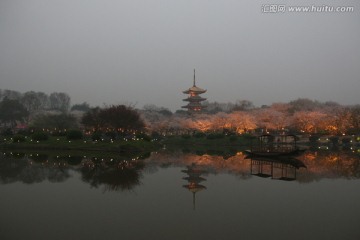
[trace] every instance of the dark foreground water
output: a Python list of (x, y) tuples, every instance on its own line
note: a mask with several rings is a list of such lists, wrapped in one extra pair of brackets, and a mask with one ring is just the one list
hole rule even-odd
[(296, 170), (289, 165), (282, 165), (276, 162), (254, 161), (247, 159), (240, 153), (233, 156), (218, 156), (175, 153), (153, 153), (144, 159), (130, 158), (74, 156), (60, 155), (6, 153), (0, 157), (0, 239), (175, 239), (335, 239), (360, 239), (360, 165), (359, 157), (356, 153), (328, 152), (307, 152), (299, 158), (307, 167)]

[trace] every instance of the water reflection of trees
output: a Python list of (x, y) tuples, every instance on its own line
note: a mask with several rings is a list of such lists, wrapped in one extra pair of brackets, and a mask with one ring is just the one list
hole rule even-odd
[(70, 177), (68, 170), (64, 164), (60, 162), (56, 162), (56, 164), (49, 160), (49, 156), (42, 154), (33, 155), (31, 154), (27, 155), (23, 153), (2, 153), (0, 156), (0, 179), (3, 184), (9, 183), (20, 182), (28, 184), (38, 183), (47, 180), (51, 182), (62, 182)]
[(93, 158), (91, 159), (87, 159), (82, 163), (83, 167), (79, 170), (82, 174), (82, 181), (89, 183), (93, 187), (97, 188), (103, 185), (104, 187), (104, 191), (119, 191), (132, 190), (136, 186), (140, 184), (140, 179), (142, 176), (141, 170), (142, 170), (144, 166), (141, 160), (118, 160), (111, 159), (107, 161), (103, 159)]
[(299, 179), (299, 181), (306, 182), (316, 181), (325, 178), (334, 178), (355, 179), (360, 178), (360, 155), (351, 151), (339, 151), (319, 150), (317, 151), (309, 151), (303, 154), (300, 158), (308, 167), (308, 171), (302, 172), (302, 178)]
[(5, 184), (17, 182), (28, 183), (26, 184), (39, 183), (44, 181), (55, 182), (62, 182), (71, 177), (70, 171), (79, 172), (83, 181), (96, 188), (103, 186), (105, 191), (119, 191), (130, 190), (140, 183), (140, 179), (142, 175), (141, 171), (144, 166), (142, 161), (136, 158), (130, 159), (99, 158), (76, 155), (56, 155), (52, 156), (42, 153), (29, 154), (7, 153), (0, 154), (0, 183)]
[[(12, 153), (0, 153), (0, 184), (6, 184), (18, 182), (29, 184), (38, 183), (45, 181), (54, 182), (63, 182), (70, 178), (72, 172), (78, 172), (84, 182), (95, 188), (103, 188), (104, 191), (129, 191), (141, 183), (143, 173), (152, 174), (162, 168), (177, 167), (183, 167), (188, 166), (194, 163), (198, 166), (200, 166), (209, 174), (214, 175), (224, 173), (234, 175), (241, 179), (245, 180), (251, 178), (251, 162), (242, 152), (238, 152), (230, 156), (211, 155), (207, 153), (203, 154), (189, 152), (184, 154), (182, 151), (171, 152), (164, 151), (156, 153), (153, 153), (145, 159), (129, 158), (119, 156), (103, 158), (87, 157), (80, 154), (76, 155), (70, 155), (66, 154), (60, 155)], [(307, 151), (302, 155), (298, 157), (307, 167), (307, 169), (299, 169), (297, 173), (296, 180), (303, 183), (318, 181), (325, 178), (330, 179), (338, 178), (347, 179), (356, 179), (360, 178), (360, 157), (359, 153), (351, 151), (332, 151), (319, 149), (315, 151)]]
[(28, 163), (24, 157), (24, 155), (19, 156), (15, 155), (14, 157), (8, 157), (4, 154), (0, 154), (0, 180), (2, 184), (6, 184), (11, 183), (18, 181), (21, 181), (21, 174), (28, 165)]
[[(306, 151), (302, 156), (296, 157), (306, 165), (307, 169), (303, 168), (298, 169), (296, 177), (297, 181), (304, 183), (309, 182), (318, 181), (325, 178), (332, 179), (336, 178), (351, 179), (355, 179), (360, 178), (360, 156), (358, 153), (351, 151), (339, 151), (319, 150), (317, 151)], [(239, 152), (233, 156), (225, 158), (222, 156), (214, 156), (206, 154), (202, 155), (198, 155), (195, 153), (188, 153), (184, 154), (180, 152), (171, 153), (156, 153), (146, 160), (146, 169), (150, 164), (153, 173), (156, 168), (162, 165), (172, 163), (172, 165), (181, 167), (195, 163), (205, 169), (211, 174), (226, 173), (235, 175), (243, 179), (247, 179), (251, 178), (251, 160), (246, 158), (246, 156), (241, 152)]]

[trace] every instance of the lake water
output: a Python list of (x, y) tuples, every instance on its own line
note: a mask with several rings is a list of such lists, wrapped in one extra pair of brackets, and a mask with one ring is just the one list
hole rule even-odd
[(50, 155), (39, 153), (2, 153), (0, 159), (0, 240), (19, 239), (207, 239), (318, 239), (355, 240), (360, 239), (360, 155), (351, 151), (345, 152), (333, 152), (322, 150), (307, 152), (298, 158), (307, 168), (293, 168), (289, 165), (266, 161), (256, 161), (248, 159), (240, 152), (226, 157), (206, 154), (198, 155), (194, 153), (164, 152), (153, 153), (148, 156), (127, 158), (114, 156), (100, 157), (84, 156), (80, 154), (65, 153)]

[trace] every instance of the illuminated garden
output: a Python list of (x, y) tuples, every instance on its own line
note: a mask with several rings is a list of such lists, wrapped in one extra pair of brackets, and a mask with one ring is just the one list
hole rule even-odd
[[(299, 99), (286, 103), (274, 103), (267, 106), (255, 107), (249, 100), (240, 100), (234, 103), (221, 103), (204, 101), (203, 110), (198, 112), (179, 110), (172, 112), (168, 109), (152, 105), (146, 105), (140, 109), (130, 105), (112, 105), (100, 107), (91, 107), (86, 103), (70, 106), (70, 97), (65, 93), (53, 93), (49, 96), (40, 92), (30, 92), (22, 93), (2, 89), (0, 106), (1, 138), (1, 147), (44, 147), (48, 145), (52, 148), (75, 149), (93, 148), (98, 149), (105, 146), (109, 149), (116, 150), (115, 145), (129, 146), (135, 142), (141, 142), (144, 147), (156, 147), (155, 145), (188, 141), (189, 144), (210, 144), (215, 141), (221, 145), (248, 145), (251, 137), (263, 134), (294, 134), (304, 142), (327, 141), (335, 145), (348, 144), (356, 145), (359, 141), (360, 125), (360, 105), (344, 106), (334, 102), (320, 102), (307, 99)], [(135, 143), (138, 148), (140, 143)]]

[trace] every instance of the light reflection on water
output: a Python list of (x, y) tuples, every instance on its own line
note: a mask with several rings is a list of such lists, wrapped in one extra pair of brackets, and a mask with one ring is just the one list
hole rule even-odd
[[(309, 151), (298, 157), (308, 168), (286, 168), (289, 179), (294, 177), (293, 181), (281, 181), (284, 169), (279, 168), (273, 169), (273, 176), (262, 178), (254, 174), (260, 167), (240, 153), (229, 156), (196, 155), (192, 153), (172, 152), (153, 153), (148, 158), (94, 157), (80, 155), (74, 156), (66, 154), (54, 156), (43, 154), (26, 154), (8, 153), (0, 158), (0, 239), (208, 239), (360, 239), (360, 232), (358, 225), (360, 218), (360, 180), (359, 156), (350, 152)], [(264, 174), (271, 173), (271, 165), (265, 164), (262, 169)]]

